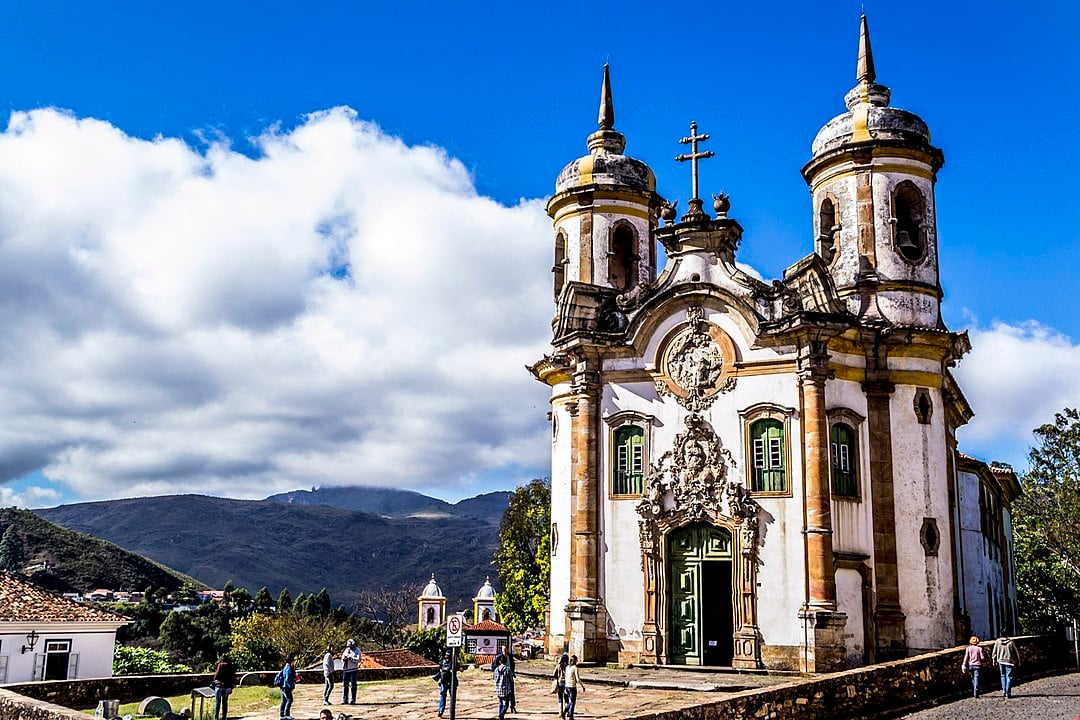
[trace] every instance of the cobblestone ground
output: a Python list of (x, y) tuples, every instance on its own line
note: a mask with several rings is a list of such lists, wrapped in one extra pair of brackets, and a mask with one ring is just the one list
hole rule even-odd
[(1080, 674), (1076, 673), (1024, 682), (1015, 685), (1010, 699), (1001, 698), (1000, 692), (991, 692), (979, 698), (969, 698), (956, 702), (904, 716), (905, 720), (999, 720), (1080, 720)]
[[(604, 668), (582, 668), (585, 692), (579, 696), (576, 717), (580, 719), (624, 717), (648, 710), (667, 710), (687, 707), (721, 698), (725, 693), (789, 681), (786, 677), (656, 670), (615, 670)], [(335, 719), (342, 713), (354, 720), (437, 718), (438, 686), (428, 677), (360, 684), (357, 705), (340, 705), (340, 688), (336, 688), (331, 708)], [(515, 684), (518, 712), (507, 715), (514, 720), (550, 720), (558, 718), (558, 700), (550, 692), (549, 666), (541, 665), (532, 668), (519, 666)], [(492, 719), (498, 714), (490, 671), (472, 669), (461, 672), (455, 717), (465, 720)], [(315, 719), (322, 707), (322, 685), (304, 684), (296, 688), (292, 716), (298, 720)], [(264, 711), (246, 714), (245, 718), (270, 720), (277, 717), (277, 706), (268, 706)], [(643, 686), (625, 687), (625, 682)]]

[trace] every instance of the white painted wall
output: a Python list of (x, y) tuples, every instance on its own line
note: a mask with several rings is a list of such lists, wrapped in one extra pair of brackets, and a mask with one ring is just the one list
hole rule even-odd
[(838, 610), (847, 615), (844, 638), (849, 668), (863, 666), (865, 648), (864, 613), (862, 586), (862, 576), (858, 571), (850, 569), (839, 569), (836, 573), (836, 585)]
[[(893, 472), (898, 575), (901, 606), (906, 616), (907, 645), (914, 650), (947, 647), (954, 641), (953, 614), (953, 570), (949, 546), (951, 531), (948, 499), (947, 450), (943, 423), (945, 414), (940, 390), (928, 388), (934, 409), (930, 424), (920, 424), (914, 411), (914, 399), (917, 387), (898, 384), (891, 400)], [(927, 555), (920, 540), (920, 532), (926, 517), (935, 518), (941, 543), (937, 555)]]
[[(0, 674), (0, 685), (42, 679), (34, 676), (35, 660), (39, 666), (47, 641), (70, 641), (72, 659), (69, 663), (69, 679), (112, 677), (112, 664), (116, 630), (125, 623), (82, 622), (78, 623), (0, 623), (0, 665), (6, 665), (6, 672)], [(34, 650), (24, 653), (20, 650), (26, 643), (26, 634), (35, 629), (39, 634)]]
[[(552, 448), (551, 487), (553, 535), (550, 582), (549, 633), (555, 645), (561, 645), (566, 625), (565, 608), (569, 600), (570, 590), (571, 556), (570, 499), (572, 418), (567, 410), (564, 399), (570, 388), (569, 382), (553, 386), (552, 421)], [(549, 652), (559, 648), (549, 647)]]

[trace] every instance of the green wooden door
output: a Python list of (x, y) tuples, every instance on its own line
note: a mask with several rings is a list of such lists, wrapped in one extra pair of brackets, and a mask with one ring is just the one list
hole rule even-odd
[(726, 529), (705, 525), (695, 525), (679, 529), (669, 536), (668, 547), (671, 629), (669, 642), (671, 662), (675, 664), (702, 665), (705, 661), (703, 615), (703, 603), (719, 603), (730, 614), (732, 605), (730, 588), (719, 592), (714, 588), (710, 594), (718, 597), (703, 597), (703, 563), (713, 561), (732, 562), (731, 535)]

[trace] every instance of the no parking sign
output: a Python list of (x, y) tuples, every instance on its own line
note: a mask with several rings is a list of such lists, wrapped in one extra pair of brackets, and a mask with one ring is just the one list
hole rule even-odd
[(447, 621), (447, 647), (460, 647), (463, 643), (463, 620), (462, 615), (456, 614), (449, 617)]

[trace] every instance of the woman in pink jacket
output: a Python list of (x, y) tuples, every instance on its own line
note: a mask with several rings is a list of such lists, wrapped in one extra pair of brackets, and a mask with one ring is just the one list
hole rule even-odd
[(963, 656), (962, 665), (962, 672), (970, 671), (972, 675), (973, 693), (975, 698), (979, 698), (979, 671), (986, 658), (984, 650), (979, 644), (979, 637), (972, 636)]

